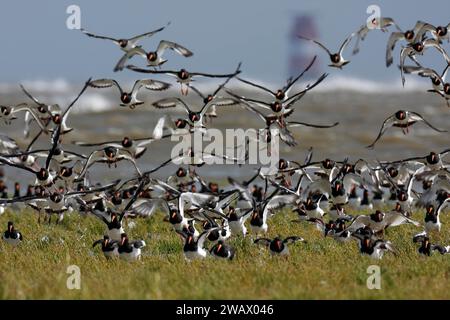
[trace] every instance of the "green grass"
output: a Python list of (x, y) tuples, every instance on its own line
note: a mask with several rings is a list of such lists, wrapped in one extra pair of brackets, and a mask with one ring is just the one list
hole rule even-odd
[[(217, 260), (211, 257), (201, 261), (185, 262), (182, 252), (182, 242), (169, 223), (163, 221), (163, 215), (158, 215), (146, 220), (134, 220), (137, 226), (127, 232), (131, 239), (144, 239), (148, 245), (143, 252), (142, 260), (130, 263), (120, 260), (106, 261), (99, 247), (92, 249), (93, 241), (102, 237), (105, 227), (98, 219), (71, 214), (59, 225), (37, 224), (37, 216), (26, 210), (20, 213), (7, 212), (0, 217), (1, 230), (6, 229), (6, 222), (11, 219), (24, 236), (24, 241), (16, 249), (1, 241), (0, 246), (0, 299), (350, 299), (450, 299), (450, 255), (442, 256), (436, 253), (431, 257), (423, 257), (418, 254), (416, 245), (411, 242), (412, 235), (422, 230), (410, 225), (389, 229), (385, 237), (392, 241), (398, 252), (398, 256), (387, 253), (380, 262), (359, 254), (355, 240), (346, 244), (340, 244), (329, 238), (324, 238), (312, 225), (305, 223), (289, 223), (296, 216), (289, 212), (277, 214), (269, 222), (269, 237), (296, 235), (304, 237), (309, 242), (291, 245), (289, 258), (271, 257), (265, 248), (252, 244), (250, 239), (233, 238), (229, 242), (237, 251), (236, 259), (232, 261)], [(370, 290), (366, 288), (367, 266), (380, 265), (382, 275), (381, 290)], [(69, 265), (78, 265), (81, 270), (81, 290), (68, 290), (66, 284), (68, 275), (66, 271)], [(443, 232), (432, 237), (432, 241), (450, 245), (450, 218), (446, 213), (443, 218)], [(415, 214), (415, 218), (422, 222), (423, 216), (422, 212)], [(48, 243), (40, 240), (45, 236), (49, 238)]]

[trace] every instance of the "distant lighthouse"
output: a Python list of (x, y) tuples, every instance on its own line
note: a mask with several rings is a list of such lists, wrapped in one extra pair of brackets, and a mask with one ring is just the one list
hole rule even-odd
[[(315, 52), (311, 43), (306, 41), (302, 41), (297, 37), (300, 35), (314, 39), (318, 38), (318, 33), (315, 22), (314, 16), (306, 14), (293, 16), (292, 25), (288, 37), (288, 51), (287, 76), (292, 77), (297, 76), (310, 62), (314, 56)], [(309, 79), (315, 77), (319, 74), (321, 67), (320, 59), (318, 57), (313, 67), (304, 75), (303, 79)]]

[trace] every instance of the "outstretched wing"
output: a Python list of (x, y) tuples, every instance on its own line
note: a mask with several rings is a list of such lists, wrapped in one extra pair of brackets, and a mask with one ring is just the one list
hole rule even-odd
[(169, 22), (164, 26), (155, 30), (138, 35), (133, 37), (129, 39), (128, 40), (131, 45), (136, 45), (138, 41), (145, 37), (150, 37), (159, 32), (165, 29), (171, 22)]
[(296, 82), (311, 68), (315, 61), (316, 61), (317, 55), (315, 55), (309, 64), (296, 78), (292, 79), (291, 78), (283, 89), (283, 91), (288, 95), (290, 90)]
[(393, 62), (393, 53), (396, 44), (399, 40), (404, 38), (404, 34), (401, 32), (393, 32), (390, 36), (387, 44), (386, 51), (386, 66), (389, 67)]
[(339, 49), (339, 53), (341, 56), (344, 50), (348, 45), (355, 34), (356, 33), (353, 33), (349, 35), (344, 41)]
[(141, 57), (146, 58), (146, 53), (144, 49), (141, 48), (143, 47), (137, 46), (130, 50), (129, 50), (124, 54), (122, 56), (117, 63), (113, 71), (115, 72), (123, 70), (126, 62), (134, 56), (137, 55), (143, 56)]
[(174, 51), (180, 55), (184, 56), (185, 57), (191, 57), (193, 54), (193, 52), (186, 48), (174, 42), (163, 40), (159, 43), (157, 50), (157, 54), (161, 56), (163, 55), (165, 50), (169, 49)]
[(153, 106), (160, 109), (171, 108), (179, 106), (182, 106), (186, 111), (189, 114), (191, 111), (187, 104), (181, 99), (179, 98), (164, 98), (162, 99), (152, 103)]
[(113, 79), (97, 79), (99, 80), (94, 80), (89, 82), (89, 86), (95, 88), (109, 88), (115, 86), (117, 87), (120, 92), (121, 96), (123, 93), (123, 91), (121, 87), (117, 81)]
[(94, 34), (86, 31), (85, 29), (81, 28), (80, 31), (81, 31), (88, 36), (91, 37), (99, 39), (103, 39), (112, 41), (116, 43), (118, 43), (118, 40), (120, 39), (116, 39), (111, 37), (99, 35)]
[(137, 94), (140, 89), (143, 88), (154, 91), (163, 91), (168, 89), (171, 85), (171, 84), (165, 82), (149, 79), (144, 79), (140, 80), (137, 80), (134, 84), (133, 88), (132, 89), (132, 95), (133, 99), (136, 99)]
[(257, 84), (248, 80), (243, 79), (239, 77), (236, 78), (236, 79), (244, 83), (267, 92), (273, 96), (275, 96), (275, 92), (274, 92), (267, 88), (259, 84)]
[(298, 35), (299, 38), (305, 40), (310, 41), (316, 44), (322, 48), (324, 50), (330, 55), (332, 54), (328, 48), (326, 47), (321, 43), (315, 40), (304, 37), (300, 35)]
[(389, 128), (395, 123), (396, 119), (394, 115), (393, 115), (384, 120), (384, 121), (376, 138), (371, 144), (366, 147), (369, 148), (373, 148), (374, 146), (377, 142), (382, 136), (388, 128)]
[(415, 112), (410, 112), (411, 116), (411, 119), (414, 120), (418, 121), (422, 121), (428, 126), (434, 130), (441, 133), (446, 132), (448, 131), (446, 130), (439, 129), (435, 127), (429, 122), (425, 119), (419, 113)]

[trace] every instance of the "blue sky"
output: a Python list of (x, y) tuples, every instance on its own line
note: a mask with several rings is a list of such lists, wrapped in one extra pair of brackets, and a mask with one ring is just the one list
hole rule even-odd
[[(418, 19), (441, 25), (450, 22), (450, 0), (418, 1), (382, 1), (350, 0), (335, 1), (269, 0), (248, 1), (236, 0), (219, 1), (214, 0), (90, 1), (29, 1), (2, 1), (0, 12), (0, 25), (2, 44), (0, 64), (0, 82), (14, 83), (23, 80), (51, 80), (61, 78), (71, 81), (85, 80), (88, 76), (101, 77), (114, 77), (120, 79), (136, 79), (138, 75), (128, 72), (116, 74), (111, 71), (121, 51), (111, 43), (86, 37), (78, 31), (66, 29), (66, 8), (73, 4), (80, 5), (82, 27), (95, 33), (121, 37), (127, 37), (157, 28), (171, 21), (171, 25), (161, 33), (143, 43), (144, 47), (154, 48), (161, 39), (176, 41), (194, 51), (194, 56), (188, 60), (169, 52), (167, 68), (174, 69), (184, 67), (192, 71), (215, 72), (227, 72), (234, 69), (241, 60), (246, 77), (257, 78), (267, 81), (281, 81), (286, 78), (289, 48), (296, 45), (289, 42), (289, 33), (294, 16), (301, 14), (313, 14), (318, 31), (318, 39), (332, 48), (338, 48), (343, 39), (365, 22), (368, 15), (365, 8), (373, 3), (380, 6), (382, 15), (393, 17), (403, 29), (411, 28)], [(385, 48), (388, 35), (381, 32), (372, 32), (363, 44), (360, 54), (352, 58), (348, 68), (342, 71), (342, 75), (382, 80), (398, 77), (398, 70), (394, 67), (387, 69), (384, 65)], [(439, 55), (429, 54), (430, 64), (438, 61)], [(319, 57), (326, 59), (324, 52), (316, 48)]]

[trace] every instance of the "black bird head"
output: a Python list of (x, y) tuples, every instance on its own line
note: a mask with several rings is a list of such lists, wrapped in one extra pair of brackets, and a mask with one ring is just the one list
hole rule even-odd
[(114, 158), (117, 154), (117, 149), (113, 147), (106, 147), (105, 149), (104, 147), (104, 152), (108, 159), (110, 160)]
[(187, 80), (189, 78), (189, 74), (187, 70), (183, 69), (181, 69), (177, 74), (178, 78), (182, 80)]
[(122, 233), (121, 236), (120, 244), (123, 246), (124, 245), (128, 244), (128, 237), (126, 233)]
[(438, 26), (436, 29), (436, 32), (439, 37), (441, 37), (445, 36), (448, 32), (448, 31), (447, 27), (442, 26)]
[(122, 144), (123, 147), (128, 148), (132, 146), (133, 142), (130, 138), (126, 137), (124, 137), (121, 144)]
[(399, 120), (405, 120), (406, 118), (406, 112), (404, 110), (400, 110), (395, 113), (395, 117)]
[(187, 124), (187, 121), (183, 119), (177, 119), (176, 121), (175, 119), (175, 124), (176, 128), (181, 129), (185, 128)]
[(118, 41), (119, 45), (121, 48), (125, 48), (127, 46), (128, 42), (128, 40), (124, 39), (119, 39)]
[(158, 56), (156, 52), (148, 52), (147, 55), (147, 60), (151, 62), (152, 62), (156, 60)]
[(407, 30), (404, 34), (404, 35), (407, 40), (411, 40), (413, 39), (415, 34), (414, 35), (414, 31), (410, 30)]
[(279, 91), (278, 89), (275, 95), (276, 99), (281, 100), (283, 100), (285, 97), (285, 92), (283, 90), (279, 89)]
[(121, 99), (121, 101), (125, 104), (126, 104), (130, 103), (132, 98), (131, 96), (132, 95), (126, 92), (123, 92), (120, 99)]
[(49, 174), (47, 170), (48, 169), (42, 168), (36, 173), (36, 175), (38, 179), (39, 180), (43, 181), (47, 179), (49, 176)]

